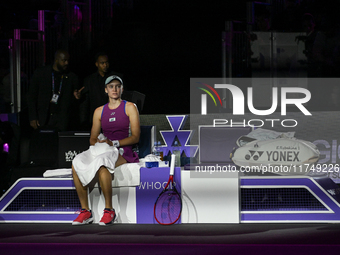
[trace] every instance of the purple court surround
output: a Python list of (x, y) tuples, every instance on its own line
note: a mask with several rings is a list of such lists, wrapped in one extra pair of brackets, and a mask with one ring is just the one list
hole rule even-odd
[(77, 212), (57, 212), (53, 211), (45, 212), (35, 212), (31, 211), (23, 212), (16, 212), (4, 211), (11, 203), (22, 191), (27, 190), (43, 190), (56, 189), (75, 190), (72, 178), (24, 178), (18, 180), (3, 196), (0, 201), (0, 222), (30, 222), (34, 223), (41, 222), (61, 222), (59, 223), (69, 222), (73, 221), (76, 216), (75, 213)]
[(314, 178), (306, 176), (301, 176), (287, 177), (279, 176), (277, 177), (244, 177), (240, 180), (241, 189), (248, 188), (282, 188), (280, 187), (288, 188), (292, 190), (296, 188), (304, 188), (310, 191), (311, 194), (325, 206), (328, 210), (323, 211), (319, 210), (311, 211), (247, 211), (241, 211), (241, 222), (244, 223), (248, 222), (250, 223), (259, 222), (257, 223), (281, 222), (285, 223), (292, 222), (307, 222), (340, 223), (340, 218), (339, 189), (335, 183), (328, 178)]
[[(276, 176), (274, 177), (250, 176), (240, 178), (240, 190), (250, 188), (287, 188), (291, 190), (298, 188), (306, 189), (312, 195), (325, 206), (326, 210), (296, 210), (292, 211), (286, 210), (275, 211), (265, 210), (241, 211), (241, 223), (267, 223), (271, 222), (276, 223), (280, 222), (289, 223), (309, 222), (310, 223), (340, 223), (340, 219), (339, 188), (328, 178), (314, 178), (307, 176), (297, 176), (291, 177)], [(72, 178), (24, 178), (17, 181), (2, 197), (0, 201), (0, 223), (13, 222), (42, 223), (47, 222), (62, 223), (71, 222), (76, 216), (74, 211), (13, 211), (4, 211), (8, 207), (21, 192), (27, 190), (74, 190)], [(153, 215), (153, 206), (159, 194), (168, 181), (169, 175), (169, 167), (163, 168), (141, 168), (141, 178), (140, 185), (136, 187), (136, 224), (156, 224)], [(179, 193), (181, 190), (181, 175), (180, 168), (175, 168), (175, 180)], [(179, 220), (176, 224), (182, 223)], [(212, 188), (208, 184), (206, 187)]]
[[(72, 178), (22, 178), (17, 181), (2, 197), (0, 201), (0, 223), (11, 222), (18, 222), (43, 223), (47, 222), (62, 223), (72, 222), (76, 217), (76, 211), (38, 211), (6, 211), (6, 209), (22, 191), (29, 190), (75, 190)], [(153, 206), (158, 196), (168, 181), (170, 168), (168, 167), (160, 168), (140, 168), (141, 176), (140, 186), (135, 187), (136, 195), (135, 199), (136, 203), (137, 224), (159, 224), (154, 220), (153, 213)], [(180, 194), (181, 179), (180, 168), (176, 167), (175, 170), (174, 179)]]

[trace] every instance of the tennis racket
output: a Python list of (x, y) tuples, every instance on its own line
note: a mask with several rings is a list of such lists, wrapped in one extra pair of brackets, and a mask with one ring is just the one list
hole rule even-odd
[(162, 225), (170, 225), (176, 223), (180, 217), (182, 208), (182, 199), (175, 186), (173, 178), (174, 173), (175, 157), (174, 153), (171, 157), (170, 175), (167, 184), (164, 189), (160, 194), (157, 199), (154, 206), (154, 216), (157, 222)]

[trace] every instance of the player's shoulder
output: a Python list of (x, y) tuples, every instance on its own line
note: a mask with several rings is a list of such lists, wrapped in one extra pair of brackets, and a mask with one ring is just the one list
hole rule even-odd
[(126, 101), (126, 105), (125, 107), (127, 115), (134, 114), (137, 112), (138, 112), (138, 110), (136, 104), (128, 101)]
[(128, 101), (124, 101), (126, 102), (126, 107), (132, 108), (136, 108), (136, 104), (132, 102)]
[(95, 114), (99, 114), (97, 113), (101, 114), (105, 105), (104, 105), (97, 107), (94, 112)]

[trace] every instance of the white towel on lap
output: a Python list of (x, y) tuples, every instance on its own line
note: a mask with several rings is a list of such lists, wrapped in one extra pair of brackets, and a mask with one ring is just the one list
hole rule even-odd
[[(97, 143), (93, 146), (92, 146), (87, 150), (79, 154), (74, 158), (72, 163), (75, 169), (80, 180), (84, 186), (88, 185), (93, 179), (101, 166), (104, 166), (108, 169), (110, 173), (115, 173), (114, 178), (112, 182), (112, 187), (121, 187), (128, 186), (126, 187), (137, 186), (140, 184), (140, 167), (143, 165), (140, 163), (127, 163), (115, 168), (115, 164), (118, 158), (118, 149), (105, 143)], [(68, 169), (60, 169), (48, 170), (42, 175), (45, 177), (72, 177), (72, 169), (70, 168)]]
[[(140, 163), (126, 163), (114, 169), (114, 178), (112, 181), (112, 186), (113, 188), (118, 187), (130, 187), (139, 186), (140, 184), (140, 169), (143, 165)], [(43, 176), (46, 178), (67, 178), (72, 177), (72, 169), (70, 168), (66, 168), (62, 169), (58, 169), (48, 170), (44, 172)], [(98, 187), (98, 183), (96, 183), (94, 187)]]
[(121, 165), (114, 170), (114, 178), (112, 182), (112, 187), (128, 187), (139, 186), (140, 184), (140, 167), (141, 167), (139, 163), (126, 163)]
[(101, 166), (105, 166), (109, 171), (110, 173), (114, 173), (115, 164), (118, 158), (118, 150), (115, 146), (110, 146), (106, 143), (97, 143), (91, 147), (87, 150), (79, 154), (73, 159), (72, 163), (75, 169), (80, 180), (84, 186), (88, 185), (92, 180)]

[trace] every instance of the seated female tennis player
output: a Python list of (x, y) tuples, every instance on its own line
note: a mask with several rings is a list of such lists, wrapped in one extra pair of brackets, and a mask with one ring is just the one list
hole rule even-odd
[[(76, 189), (82, 208), (78, 217), (73, 221), (72, 225), (80, 225), (92, 223), (93, 219), (88, 203), (87, 185), (91, 182), (96, 175), (98, 175), (99, 183), (105, 199), (105, 204), (104, 213), (98, 225), (108, 225), (113, 223), (116, 217), (116, 213), (112, 205), (112, 180), (115, 168), (125, 163), (139, 162), (137, 153), (132, 151), (132, 145), (139, 141), (140, 131), (139, 113), (135, 104), (122, 100), (121, 96), (123, 89), (123, 82), (121, 78), (117, 76), (109, 76), (105, 82), (105, 92), (108, 94), (109, 102), (103, 106), (97, 108), (94, 113), (90, 139), (90, 148), (82, 153), (78, 154), (73, 160), (72, 165), (73, 178)], [(131, 130), (131, 134), (129, 137), (129, 126)], [(100, 134), (102, 129), (103, 135)]]

